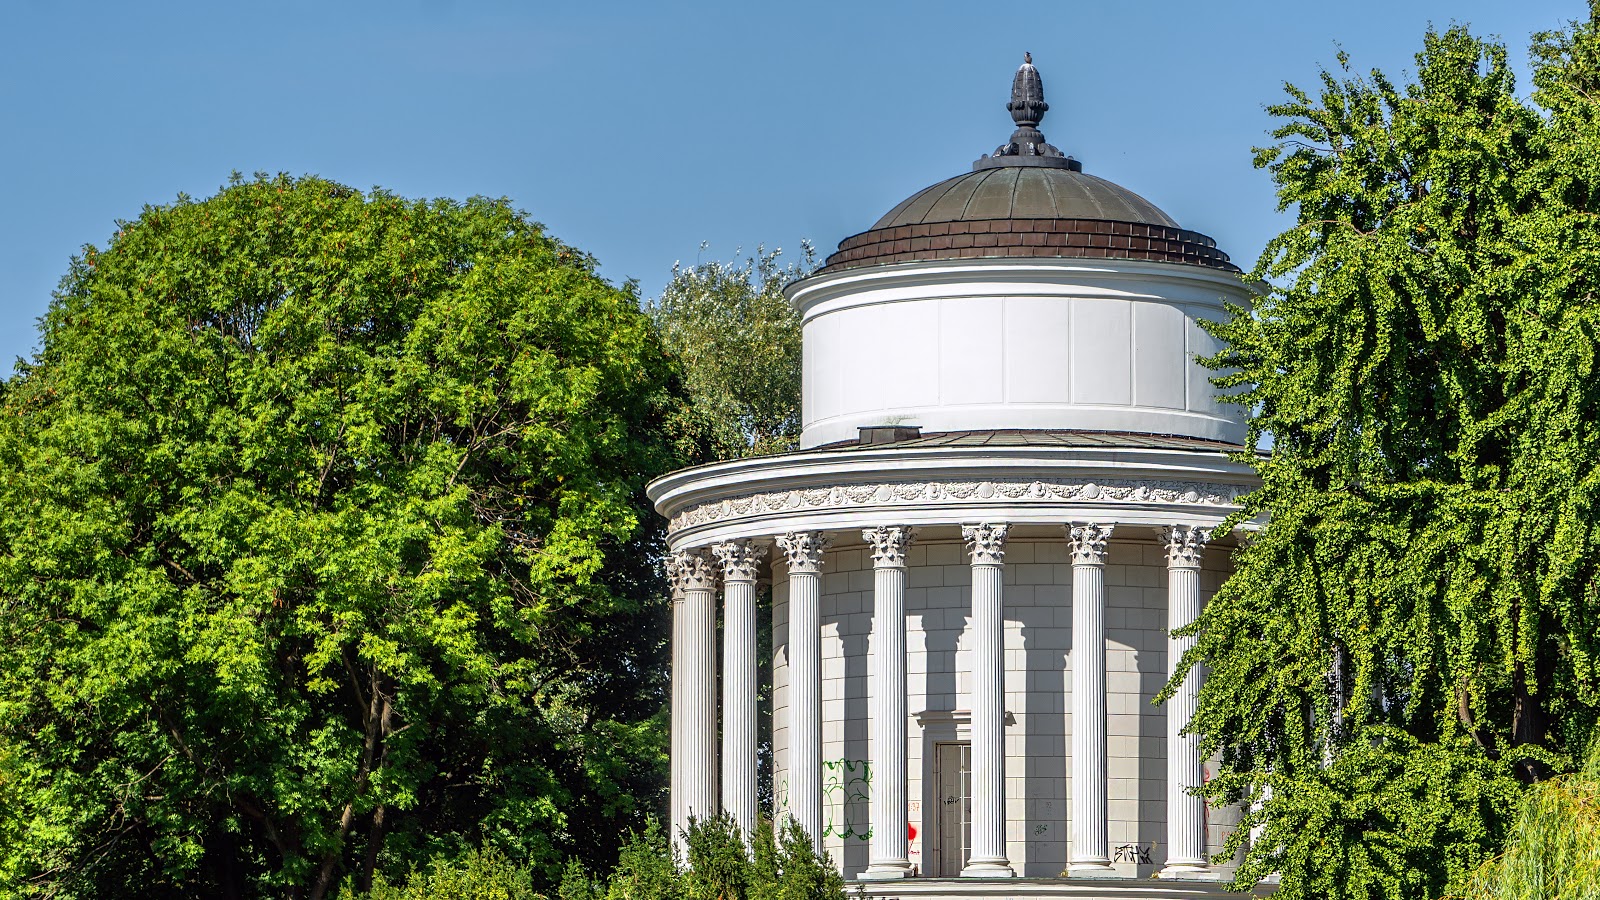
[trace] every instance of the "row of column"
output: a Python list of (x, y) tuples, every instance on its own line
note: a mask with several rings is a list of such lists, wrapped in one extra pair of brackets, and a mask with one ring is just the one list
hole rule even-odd
[[(672, 726), (672, 816), (674, 837), (680, 837), (689, 819), (717, 813), (715, 588), (719, 575), (725, 587), (721, 807), (747, 832), (756, 825), (756, 728), (755, 571), (771, 545), (765, 539), (742, 539), (673, 554), (668, 563), (674, 602)], [(908, 840), (905, 612), (906, 556), (913, 529), (899, 525), (864, 529), (874, 564), (873, 685), (870, 692), (871, 856), (864, 878), (889, 879), (911, 875)], [(1112, 871), (1107, 830), (1107, 777), (1104, 565), (1113, 526), (1086, 522), (1065, 527), (1072, 552), (1072, 818), (1069, 870), (1081, 874)], [(972, 566), (971, 848), (963, 876), (1011, 877), (1005, 838), (1004, 654), (1003, 566), (1008, 525), (981, 524), (962, 527)], [(789, 568), (789, 811), (819, 846), (822, 829), (820, 575), (828, 540), (821, 532), (795, 532), (773, 537)], [(1194, 714), (1200, 675), (1188, 671), (1168, 706), (1168, 857), (1163, 876), (1194, 877), (1207, 873), (1204, 801), (1192, 793), (1201, 783), (1199, 737), (1181, 732)], [(1173, 631), (1191, 623), (1201, 610), (1199, 571), (1209, 528), (1177, 525), (1159, 530), (1168, 565), (1168, 628)], [(1194, 639), (1168, 636), (1168, 674), (1174, 674)]]

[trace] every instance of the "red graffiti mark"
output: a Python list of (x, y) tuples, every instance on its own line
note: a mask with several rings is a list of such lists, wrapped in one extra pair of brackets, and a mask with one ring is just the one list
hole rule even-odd
[(908, 840), (916, 840), (918, 832), (915, 825), (908, 824)]

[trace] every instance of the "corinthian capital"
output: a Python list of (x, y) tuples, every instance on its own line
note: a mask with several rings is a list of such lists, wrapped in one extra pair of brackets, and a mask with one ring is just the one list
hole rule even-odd
[(1200, 567), (1204, 549), (1212, 534), (1212, 529), (1198, 526), (1176, 525), (1160, 529), (1159, 539), (1167, 551), (1169, 568), (1196, 568)]
[(912, 540), (912, 528), (905, 526), (884, 526), (864, 529), (863, 538), (872, 548), (872, 558), (876, 568), (896, 567), (904, 567), (906, 563), (906, 551)]
[(820, 532), (790, 532), (776, 537), (775, 542), (785, 556), (790, 574), (820, 574), (824, 551), (831, 545), (831, 541)]
[(718, 568), (708, 552), (704, 547), (673, 552), (668, 556), (666, 568), (673, 595), (676, 597), (689, 590), (713, 590), (716, 584)]
[(713, 545), (711, 551), (722, 564), (724, 580), (729, 581), (754, 581), (757, 576), (757, 570), (761, 562), (767, 557), (770, 547), (770, 541), (758, 539), (735, 539)]
[(972, 557), (972, 563), (979, 565), (999, 565), (1003, 563), (1008, 524), (983, 524), (962, 526), (962, 535)]
[(1105, 561), (1106, 547), (1115, 526), (1090, 523), (1075, 524), (1066, 525), (1067, 536), (1071, 547), (1074, 565), (1103, 565)]

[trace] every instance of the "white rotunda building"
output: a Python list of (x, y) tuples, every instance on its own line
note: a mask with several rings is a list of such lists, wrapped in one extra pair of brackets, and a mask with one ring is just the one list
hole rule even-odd
[(1246, 437), (1238, 411), (1219, 402), (1199, 359), (1220, 349), (1199, 324), (1250, 293), (1224, 252), (1131, 191), (1094, 176), (1045, 141), (1037, 126), (1048, 107), (1032, 61), (1018, 68), (1009, 105), (1016, 132), (969, 171), (913, 194), (864, 232), (845, 239), (823, 268), (787, 288), (804, 321), (803, 432), (798, 452), (705, 465), (658, 478), (649, 494), (668, 522), (673, 595), (671, 824), (724, 811), (747, 829), (757, 821), (757, 628), (757, 584), (772, 588), (773, 784), (778, 816), (792, 815), (867, 894), (951, 896), (1219, 896), (1230, 867), (1210, 864), (1236, 817), (1190, 793), (1208, 774), (1194, 735), (1183, 735), (1202, 673), (1191, 670), (1170, 702), (1154, 703), (1187, 645), (1169, 631), (1191, 622), (1228, 571), (1234, 537), (1215, 530), (1254, 484), (1252, 470), (1230, 458)]

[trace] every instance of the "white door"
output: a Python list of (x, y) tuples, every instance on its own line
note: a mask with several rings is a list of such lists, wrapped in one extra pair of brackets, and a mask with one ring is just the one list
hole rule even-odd
[(935, 745), (935, 783), (937, 787), (937, 833), (933, 842), (934, 852), (931, 874), (936, 877), (955, 877), (959, 875), (970, 853), (970, 818), (971, 814), (970, 783), (971, 751), (969, 743), (940, 743)]

